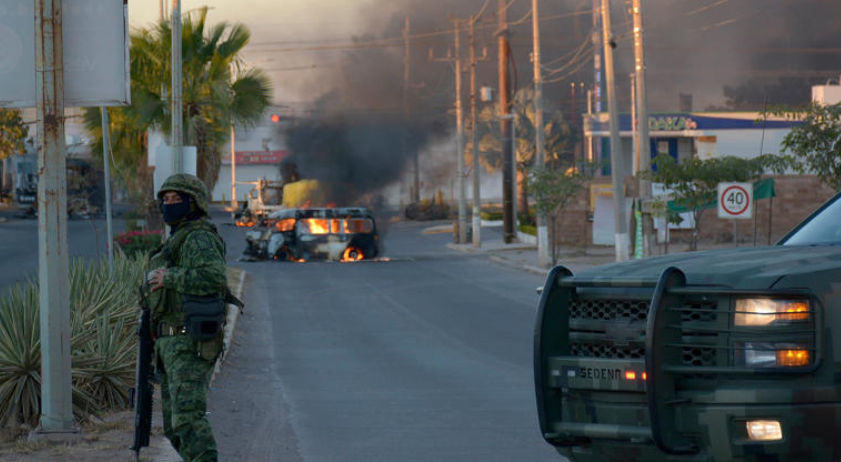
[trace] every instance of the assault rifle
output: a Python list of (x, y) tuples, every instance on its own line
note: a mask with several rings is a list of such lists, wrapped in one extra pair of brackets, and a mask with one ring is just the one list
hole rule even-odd
[(132, 406), (135, 411), (135, 431), (134, 442), (130, 449), (136, 452), (136, 460), (139, 461), (141, 447), (149, 447), (152, 421), (153, 393), (153, 386), (151, 382), (151, 361), (153, 350), (153, 342), (151, 328), (150, 311), (147, 301), (149, 290), (148, 284), (144, 283), (140, 288), (140, 301), (141, 313), (137, 329), (138, 341), (138, 347), (136, 371), (136, 385), (131, 391)]

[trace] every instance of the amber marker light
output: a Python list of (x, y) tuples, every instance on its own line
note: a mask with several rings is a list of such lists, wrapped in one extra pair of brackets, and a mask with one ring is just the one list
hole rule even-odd
[(636, 380), (636, 373), (633, 371), (626, 371), (625, 374), (625, 378), (628, 380)]
[(789, 302), (784, 305), (781, 313), (777, 315), (777, 319), (788, 321), (804, 321), (809, 319), (809, 308), (808, 303), (799, 301), (797, 302)]
[(777, 350), (776, 355), (776, 361), (778, 366), (787, 367), (800, 367), (810, 365), (810, 352), (806, 350), (787, 349), (789, 350)]
[(750, 440), (757, 441), (777, 441), (782, 440), (783, 437), (780, 422), (775, 420), (754, 420), (746, 422), (748, 436)]

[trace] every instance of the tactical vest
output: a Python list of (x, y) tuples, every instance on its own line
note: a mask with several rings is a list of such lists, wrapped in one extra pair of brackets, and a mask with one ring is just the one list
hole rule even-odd
[[(194, 231), (210, 231), (222, 242), (223, 250), (225, 245), (215, 226), (211, 223), (203, 219), (182, 223), (173, 235), (164, 242), (159, 248), (152, 252), (146, 274), (148, 279), (151, 272), (160, 268), (168, 268), (176, 266), (180, 258), (180, 251), (188, 236)], [(152, 316), (152, 328), (156, 329), (158, 323), (163, 322), (171, 326), (184, 326), (184, 313), (182, 309), (182, 293), (174, 289), (163, 288), (150, 294), (148, 301)], [(225, 291), (219, 294), (224, 295)]]

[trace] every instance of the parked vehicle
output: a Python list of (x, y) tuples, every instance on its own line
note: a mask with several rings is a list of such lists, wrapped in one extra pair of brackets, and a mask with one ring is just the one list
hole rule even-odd
[(841, 194), (812, 215), (775, 246), (685, 253), (603, 266), (576, 274), (561, 265), (551, 270), (540, 299), (535, 336), (534, 369), (540, 428), (544, 439), (572, 461), (770, 461), (841, 460), (841, 439), (837, 435), (841, 405), (841, 227)]

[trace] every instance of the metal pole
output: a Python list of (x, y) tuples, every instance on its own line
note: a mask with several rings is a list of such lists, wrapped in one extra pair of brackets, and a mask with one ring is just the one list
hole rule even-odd
[[(637, 143), (638, 171), (645, 172), (651, 170), (650, 162), (651, 152), (647, 111), (646, 81), (645, 72), (644, 45), (642, 10), (642, 0), (633, 0), (632, 10), (634, 23), (635, 86), (636, 94), (636, 110), (638, 122)], [(643, 229), (644, 253), (646, 257), (651, 255), (655, 246), (655, 233), (652, 214), (643, 212)], [(652, 197), (651, 179), (639, 175), (639, 196), (644, 202)]]
[(457, 179), (459, 192), (458, 205), (459, 244), (467, 243), (466, 190), (465, 172), (464, 141), (463, 113), (461, 92), (462, 80), (462, 62), (460, 56), (460, 32), (459, 30), (460, 22), (457, 18), (454, 22), (455, 46), (456, 100), (457, 138)]
[(101, 107), (102, 129), (103, 151), (105, 182), (105, 196), (106, 216), (107, 240), (107, 248), (109, 268), (110, 275), (113, 276), (114, 268), (113, 233), (112, 207), (111, 184), (110, 161), (110, 152), (111, 148), (110, 137), (110, 121), (108, 109), (105, 107)]
[(171, 25), (172, 35), (171, 39), (172, 49), (172, 83), (171, 140), (173, 173), (180, 173), (184, 171), (183, 164), (183, 153), (182, 149), (183, 143), (182, 96), (182, 54), (181, 19), (181, 0), (173, 0), (173, 6), (171, 18)]
[[(591, 135), (587, 137), (587, 152), (586, 156), (587, 158), (587, 162), (591, 163), (595, 162), (594, 155), (593, 137), (591, 133)], [(587, 94), (587, 115), (592, 117), (593, 111), (592, 103), (593, 95), (593, 91), (588, 89)]]
[(503, 162), (503, 241), (507, 244), (513, 243), (517, 235), (514, 193), (516, 186), (514, 170), (514, 154), (513, 143), (515, 138), (512, 132), (513, 124), (511, 118), (506, 117), (509, 113), (509, 55), (507, 13), (507, 0), (499, 0), (498, 15), (498, 49), (499, 107), (501, 147)]
[(66, 152), (64, 127), (63, 48), (62, 0), (35, 0), (36, 62), (38, 159), (39, 179), (38, 183), (40, 334), (41, 358), (41, 407), (40, 430), (46, 432), (69, 432), (73, 430), (71, 372), (69, 264), (67, 251)]
[(593, 35), (592, 40), (594, 47), (594, 68), (593, 99), (594, 113), (602, 113), (602, 53), (600, 48), (602, 40), (601, 21), (601, 9), (600, 4), (601, 0), (593, 0)]
[[(410, 18), (407, 14), (405, 19), (404, 34), (404, 71), (403, 102), (404, 119), (403, 136), (403, 147), (404, 159), (407, 154), (406, 151), (408, 147), (407, 136), (408, 124), (410, 108), (409, 107), (409, 89), (411, 84), (410, 79), (411, 50), (410, 41), (410, 30), (411, 25)], [(413, 177), (410, 198), (410, 202), (415, 203), (420, 203), (420, 188), (419, 157), (418, 150), (413, 147), (412, 157)]]
[(235, 124), (232, 118), (231, 125), (231, 174), (231, 201), (232, 213), (235, 213), (238, 208), (237, 189), (236, 184), (236, 137)]
[[(538, 8), (539, 0), (532, 0), (533, 36), (533, 48), (534, 100), (535, 118), (534, 122), (535, 142), (535, 170), (541, 170), (545, 168), (543, 108), (541, 60), (540, 51), (539, 12)], [(538, 257), (539, 264), (544, 267), (550, 264), (548, 248), (548, 232), (546, 218), (544, 214), (537, 212), (537, 235)]]
[(618, 108), (616, 95), (613, 53), (614, 42), (611, 31), (610, 8), (610, 0), (602, 0), (601, 10), (603, 22), (603, 35), (605, 59), (605, 72), (610, 119), (610, 138), (611, 168), (614, 203), (616, 261), (624, 261), (629, 259), (629, 242), (628, 225), (625, 208), (624, 185), (624, 170), (621, 141), (619, 131)]
[(473, 158), (472, 159), (472, 172), (473, 176), (472, 180), (473, 207), (472, 212), (472, 240), (473, 248), (481, 248), (481, 207), (480, 184), (480, 156), (477, 137), (476, 92), (476, 82), (475, 27), (476, 18), (471, 16), (469, 25), (470, 41), (470, 82), (471, 116), (471, 141)]
[[(235, 214), (238, 208), (237, 189), (236, 184), (236, 139), (235, 122), (233, 116), (231, 118), (231, 139), (230, 143), (231, 151), (231, 198), (232, 216)], [(234, 67), (232, 63), (230, 67), (231, 79), (231, 86), (234, 82)]]
[(639, 175), (640, 170), (639, 167), (639, 146), (638, 142), (636, 101), (635, 80), (635, 74), (630, 74), (631, 88), (631, 126), (633, 150), (634, 155), (633, 158), (633, 172), (638, 181), (640, 180)]

